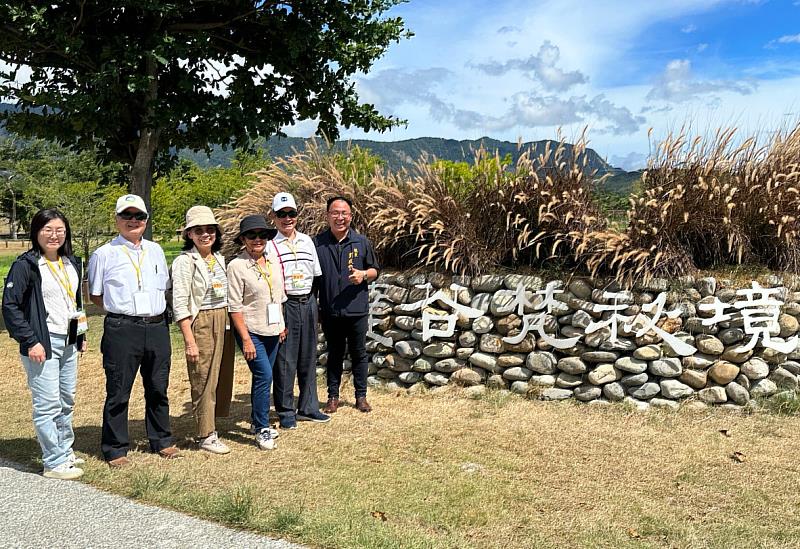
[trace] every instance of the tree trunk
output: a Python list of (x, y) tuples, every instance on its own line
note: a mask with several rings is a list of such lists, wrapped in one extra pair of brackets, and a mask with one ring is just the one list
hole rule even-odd
[(157, 64), (153, 56), (148, 56), (146, 64), (146, 69), (149, 83), (145, 98), (145, 112), (143, 118), (144, 126), (140, 131), (140, 137), (135, 157), (130, 174), (130, 187), (131, 193), (136, 194), (142, 197), (150, 215), (144, 237), (152, 239), (152, 217), (151, 194), (155, 156), (158, 149), (161, 128), (148, 126), (153, 121), (155, 110), (155, 104), (158, 94)]

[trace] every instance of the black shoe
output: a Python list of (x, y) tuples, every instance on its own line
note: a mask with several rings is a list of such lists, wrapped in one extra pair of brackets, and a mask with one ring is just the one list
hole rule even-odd
[(280, 424), (280, 428), (286, 430), (290, 430), (297, 429), (297, 424), (295, 418), (281, 418), (279, 422)]
[(302, 414), (298, 413), (296, 416), (297, 421), (307, 421), (319, 423), (325, 423), (331, 421), (331, 416), (326, 414), (319, 411), (315, 411), (309, 414)]

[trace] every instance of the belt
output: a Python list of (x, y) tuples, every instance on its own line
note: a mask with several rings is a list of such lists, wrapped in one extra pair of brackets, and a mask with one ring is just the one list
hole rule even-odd
[(146, 317), (144, 316), (135, 316), (123, 314), (113, 313), (107, 313), (107, 318), (115, 318), (127, 320), (134, 322), (138, 322), (148, 324), (156, 324), (161, 323), (165, 320), (165, 316), (163, 313), (158, 315)]
[(311, 293), (307, 293), (309, 294), (297, 295), (288, 295), (287, 293), (287, 299), (291, 301), (294, 301), (303, 304), (308, 302), (311, 297), (313, 297)]

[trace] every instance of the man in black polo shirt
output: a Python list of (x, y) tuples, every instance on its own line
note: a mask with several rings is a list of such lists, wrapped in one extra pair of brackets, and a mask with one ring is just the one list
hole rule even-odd
[(351, 360), (357, 410), (369, 413), (372, 409), (366, 399), (368, 362), (366, 347), (366, 334), (368, 326), (368, 309), (369, 305), (368, 284), (378, 277), (378, 265), (370, 240), (350, 228), (352, 216), (352, 202), (344, 197), (338, 196), (327, 200), (327, 220), (330, 228), (316, 236), (314, 240), (322, 271), (321, 280), (318, 284), (322, 327), (326, 338), (328, 351), (327, 370), (328, 399), (323, 412), (334, 413), (338, 409), (345, 345), (349, 348)]

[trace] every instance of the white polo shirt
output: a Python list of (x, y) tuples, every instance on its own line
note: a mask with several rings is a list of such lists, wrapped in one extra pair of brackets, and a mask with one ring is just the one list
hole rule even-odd
[(290, 296), (302, 296), (310, 293), (314, 277), (322, 274), (321, 268), (315, 246), (312, 239), (306, 234), (296, 231), (294, 241), (290, 240), (280, 232), (273, 238), (272, 244), (278, 256), (283, 271), (286, 294)]
[(142, 239), (140, 246), (136, 247), (129, 241), (120, 235), (98, 249), (91, 256), (88, 266), (89, 294), (94, 295), (103, 295), (103, 307), (107, 312), (135, 316), (143, 316), (134, 309), (134, 294), (140, 291), (147, 294), (151, 316), (162, 314), (166, 309), (165, 292), (169, 286), (169, 275), (164, 253), (159, 245), (151, 241)]

